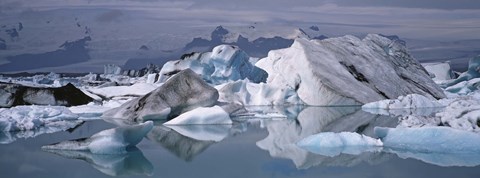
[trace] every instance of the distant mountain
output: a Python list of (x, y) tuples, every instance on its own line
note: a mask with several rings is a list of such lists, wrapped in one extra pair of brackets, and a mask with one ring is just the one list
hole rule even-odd
[(90, 59), (89, 50), (85, 47), (87, 47), (87, 42), (91, 40), (90, 35), (81, 39), (71, 42), (67, 41), (59, 47), (60, 49), (54, 51), (36, 54), (25, 54), (10, 56), (6, 58), (9, 63), (4, 64), (0, 66), (0, 71), (4, 72), (15, 71), (19, 71), (39, 68), (48, 67), (53, 67), (62, 66), (87, 61)]

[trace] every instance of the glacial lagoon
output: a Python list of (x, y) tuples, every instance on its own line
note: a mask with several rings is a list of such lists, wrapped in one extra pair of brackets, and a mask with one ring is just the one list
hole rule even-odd
[[(406, 150), (395, 150), (384, 148), (349, 154), (333, 150), (330, 155), (322, 155), (306, 151), (296, 146), (296, 142), (312, 134), (329, 131), (335, 132), (348, 131), (373, 136), (374, 126), (395, 127), (398, 121), (394, 117), (370, 114), (357, 107), (299, 107), (281, 108), (259, 107), (249, 109), (261, 114), (236, 118), (233, 125), (176, 126), (170, 129), (159, 122), (143, 141), (135, 148), (131, 148), (127, 154), (103, 155), (79, 151), (43, 151), (41, 146), (63, 141), (87, 137), (102, 130), (117, 127), (113, 124), (102, 120), (88, 121), (73, 130), (53, 133), (36, 133), (32, 132), (4, 133), (0, 136), (0, 170), (3, 177), (92, 177), (170, 177), (174, 178), (191, 177), (236, 177), (240, 178), (273, 177), (400, 177), (480, 177), (480, 154), (417, 153)], [(282, 113), (277, 115), (272, 113)]]

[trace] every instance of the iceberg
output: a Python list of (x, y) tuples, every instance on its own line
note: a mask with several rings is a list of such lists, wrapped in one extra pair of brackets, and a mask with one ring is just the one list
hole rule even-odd
[(379, 151), (384, 144), (378, 139), (377, 139), (356, 133), (350, 132), (342, 132), (338, 133), (330, 132), (323, 132), (313, 135), (309, 136), (297, 142), (298, 146), (304, 149), (317, 154), (333, 157), (344, 153), (353, 155), (357, 155), (362, 153), (366, 151)]
[(480, 88), (480, 78), (475, 78), (468, 80), (459, 82), (454, 85), (448, 86), (450, 87), (445, 88), (445, 91), (455, 95), (467, 95), (476, 91)]
[(95, 134), (88, 138), (84, 138), (75, 140), (61, 142), (56, 144), (42, 146), (42, 150), (62, 150), (85, 151), (89, 151), (95, 154), (123, 154), (127, 153), (128, 149), (135, 147), (136, 143), (137, 145), (153, 127), (153, 121), (149, 121), (137, 125), (127, 126), (122, 126), (117, 128), (109, 129), (99, 132)]
[(392, 99), (382, 100), (365, 104), (362, 106), (362, 110), (375, 114), (389, 115), (396, 116), (407, 116), (411, 115), (420, 116), (428, 116), (440, 111), (445, 107), (445, 103), (435, 100), (426, 97), (418, 94), (410, 94), (405, 96), (400, 96), (396, 99)]
[(445, 94), (439, 86), (435, 84), (426, 71), (416, 60), (409, 55), (404, 45), (379, 35), (369, 34), (362, 40), (352, 36), (348, 36), (318, 40), (309, 40), (297, 38), (290, 48), (270, 51), (268, 57), (259, 60), (255, 65), (268, 72), (267, 84), (283, 89), (288, 88), (296, 91), (300, 99), (308, 105), (357, 105), (385, 99), (390, 99), (409, 94), (419, 94), (432, 99), (444, 98)]
[(251, 62), (252, 60), (247, 54), (236, 46), (230, 45), (220, 45), (212, 49), (212, 52), (186, 54), (182, 56), (182, 59), (165, 63), (160, 72), (160, 78), (158, 82), (165, 82), (171, 75), (188, 68), (193, 70), (197, 74), (201, 75), (203, 79), (209, 83), (217, 85), (231, 81), (235, 81), (244, 79), (248, 79), (255, 83), (265, 82), (268, 73), (257, 67)]
[(110, 176), (117, 176), (140, 175), (146, 175), (150, 176), (153, 175), (153, 170), (154, 168), (150, 161), (147, 160), (143, 154), (139, 149), (134, 148), (126, 153), (122, 154), (95, 154), (88, 152), (83, 151), (67, 150), (45, 150), (45, 151), (70, 159), (74, 159), (83, 160), (90, 164), (93, 167), (103, 173)]
[(477, 56), (477, 57), (470, 59), (469, 62), (467, 71), (461, 74), (460, 75), (458, 78), (451, 82), (447, 83), (444, 87), (449, 87), (457, 84), (461, 82), (466, 81), (480, 77), (480, 72), (478, 69), (480, 65), (480, 56)]
[(431, 127), (409, 128), (393, 128), (375, 127), (375, 134), (380, 138), (384, 145), (384, 147), (400, 150), (407, 150), (416, 152), (431, 153), (480, 153), (480, 135), (475, 133), (455, 129), (447, 127)]
[(48, 88), (32, 87), (9, 83), (0, 83), (0, 107), (11, 107), (21, 105), (41, 105), (64, 106), (72, 106), (83, 105), (93, 101), (93, 99), (85, 94), (80, 90), (70, 83), (62, 87), (54, 88)]
[(218, 93), (216, 89), (210, 86), (205, 82), (195, 73), (190, 68), (177, 73), (161, 86), (153, 91), (139, 98), (137, 98), (127, 102), (119, 107), (106, 111), (101, 117), (108, 118), (125, 118), (134, 120), (165, 119), (171, 119), (187, 111), (189, 111), (198, 107), (207, 107), (212, 106), (218, 101)]
[(400, 120), (399, 125), (401, 127), (411, 127), (434, 126), (447, 126), (456, 129), (465, 131), (476, 132), (476, 133), (480, 132), (479, 121), (478, 117), (480, 114), (480, 101), (473, 96), (466, 96), (457, 98), (452, 101), (445, 102), (445, 104), (449, 104), (443, 109), (432, 116), (425, 116), (411, 115), (400, 117), (399, 120)]
[(200, 107), (190, 111), (188, 111), (165, 123), (163, 124), (166, 125), (189, 125), (210, 124), (232, 124), (232, 120), (230, 118), (229, 114), (220, 107), (218, 106), (214, 106), (212, 107)]
[(15, 131), (21, 131), (32, 130), (44, 127), (57, 126), (66, 125), (70, 127), (74, 122), (73, 126), (77, 125), (82, 122), (78, 120), (78, 115), (72, 113), (68, 108), (61, 106), (16, 106), (16, 107), (0, 109), (0, 131), (8, 132)]
[(61, 121), (49, 123), (40, 127), (31, 130), (15, 131), (6, 131), (0, 132), (0, 144), (8, 144), (14, 142), (18, 139), (22, 139), (33, 138), (43, 134), (47, 134), (64, 131), (70, 131), (76, 128), (85, 122), (78, 120), (73, 120), (71, 121)]
[(450, 62), (442, 62), (440, 63), (422, 63), (423, 67), (427, 70), (428, 73), (432, 75), (432, 79), (435, 81), (441, 81), (454, 79), (456, 77), (454, 72), (453, 72), (449, 63)]
[(255, 105), (259, 106), (260, 105), (264, 106), (269, 105), (296, 105), (303, 104), (302, 100), (298, 96), (295, 90), (287, 88), (283, 89), (277, 88), (264, 83), (252, 83), (247, 79), (243, 79), (245, 80), (241, 80), (227, 83), (223, 85), (217, 86), (219, 93), (219, 101), (223, 102), (239, 104), (246, 106), (247, 105)]

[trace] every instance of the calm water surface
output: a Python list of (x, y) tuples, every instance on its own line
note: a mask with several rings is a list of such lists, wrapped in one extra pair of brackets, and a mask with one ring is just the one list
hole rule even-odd
[[(468, 160), (476, 155), (442, 155), (426, 154), (420, 155), (397, 152), (389, 150), (361, 153), (357, 155), (341, 154), (334, 156), (324, 156), (311, 153), (295, 146), (296, 142), (309, 135), (325, 131), (352, 131), (372, 136), (373, 126), (385, 126), (394, 127), (397, 122), (395, 118), (369, 114), (354, 108), (328, 108), (315, 107), (307, 108), (280, 109), (289, 118), (242, 118), (232, 126), (204, 126), (177, 128), (178, 132), (158, 124), (141, 143), (127, 154), (119, 155), (95, 155), (90, 153), (66, 151), (48, 152), (40, 150), (41, 146), (66, 140), (87, 137), (102, 130), (117, 127), (102, 120), (89, 121), (71, 132), (59, 132), (26, 139), (20, 138), (8, 144), (0, 144), (0, 177), (10, 178), (23, 177), (110, 177), (114, 176), (129, 177), (170, 177), (174, 178), (191, 177), (236, 177), (240, 178), (275, 177), (385, 177), (393, 178), (418, 177), (469, 177), (476, 178), (480, 177), (480, 161)], [(261, 108), (257, 110), (266, 113), (279, 109), (269, 108)], [(200, 141), (206, 137), (215, 137), (218, 141)]]

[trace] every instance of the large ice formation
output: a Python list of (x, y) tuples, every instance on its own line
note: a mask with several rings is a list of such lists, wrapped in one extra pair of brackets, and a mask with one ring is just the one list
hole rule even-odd
[(10, 107), (20, 105), (45, 105), (68, 106), (73, 106), (86, 104), (94, 100), (86, 95), (72, 84), (68, 84), (62, 87), (56, 88), (45, 88), (22, 86), (23, 85), (4, 83), (0, 83), (0, 107)]
[(388, 147), (403, 150), (407, 150), (419, 152), (453, 153), (478, 153), (480, 150), (480, 135), (475, 133), (455, 129), (447, 127), (431, 127), (409, 128), (393, 128), (375, 127), (375, 134), (382, 140), (384, 147)]
[(218, 106), (215, 106), (211, 107), (200, 107), (187, 112), (183, 113), (171, 120), (163, 124), (166, 125), (190, 125), (213, 124), (232, 124), (232, 120), (230, 119), (229, 114), (220, 107)]
[(160, 73), (160, 77), (159, 82), (163, 82), (177, 72), (189, 68), (201, 75), (203, 79), (209, 83), (215, 84), (219, 84), (237, 80), (248, 79), (254, 83), (265, 82), (267, 75), (265, 71), (255, 66), (250, 57), (236, 46), (228, 45), (221, 45), (214, 48), (212, 52), (200, 53), (193, 53), (183, 56), (182, 59), (165, 63)]
[(169, 119), (177, 116), (187, 111), (200, 107), (207, 107), (212, 106), (218, 101), (218, 93), (216, 89), (210, 86), (204, 81), (194, 72), (190, 68), (179, 72), (158, 88), (142, 97), (134, 99), (117, 108), (106, 111), (102, 116), (108, 118), (143, 119)]
[(147, 121), (147, 122), (136, 125), (117, 127), (119, 128), (108, 129), (97, 133), (88, 138), (76, 139), (78, 140), (65, 141), (55, 144), (44, 146), (42, 146), (42, 149), (47, 150), (66, 150), (85, 151), (89, 151), (95, 154), (122, 154), (127, 153), (128, 149), (136, 146), (146, 135), (153, 127), (153, 121)]
[(313, 135), (309, 136), (297, 142), (297, 145), (302, 148), (314, 153), (331, 157), (339, 155), (341, 153), (356, 155), (366, 151), (373, 151), (378, 150), (379, 147), (383, 146), (383, 144), (379, 139), (375, 139), (367, 136), (352, 132), (342, 132), (338, 133), (330, 132), (323, 132)]
[(404, 45), (379, 35), (369, 34), (362, 40), (352, 36), (347, 36), (322, 40), (314, 40), (296, 39), (293, 45), (289, 48), (271, 51), (267, 57), (258, 61), (256, 65), (268, 72), (267, 83), (277, 87), (294, 89), (302, 101), (309, 105), (356, 105), (386, 99), (396, 98), (400, 96), (414, 93), (437, 99), (446, 97), (443, 92), (432, 80), (424, 68), (413, 58), (409, 55)]
[(61, 106), (16, 106), (16, 107), (0, 109), (0, 131), (21, 131), (32, 130), (37, 129), (43, 127), (55, 127), (63, 125), (69, 126), (67, 129), (80, 123), (82, 121), (78, 121), (78, 115), (72, 113), (68, 108)]

